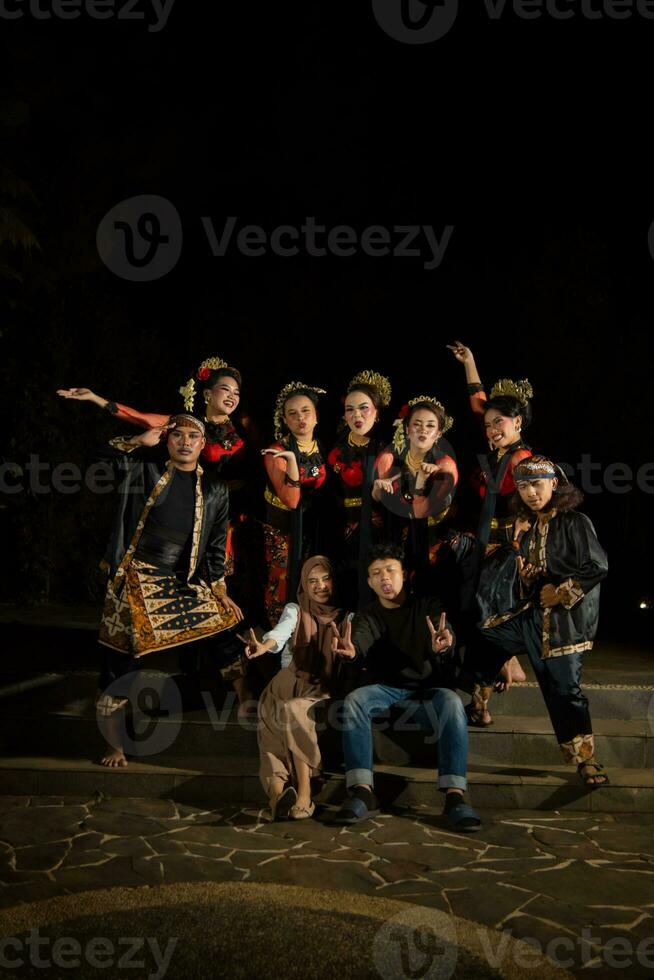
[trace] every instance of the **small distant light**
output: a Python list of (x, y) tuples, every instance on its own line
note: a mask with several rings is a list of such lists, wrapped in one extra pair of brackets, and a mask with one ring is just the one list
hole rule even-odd
[(654, 599), (651, 597), (642, 597), (639, 603), (639, 608), (642, 610), (650, 610), (654, 608)]

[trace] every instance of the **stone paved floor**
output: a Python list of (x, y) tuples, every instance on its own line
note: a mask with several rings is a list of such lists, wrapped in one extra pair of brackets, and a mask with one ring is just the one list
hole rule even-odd
[(413, 903), (470, 919), (522, 939), (528, 937), (573, 972), (593, 966), (592, 976), (654, 976), (654, 815), (486, 811), (482, 832), (468, 836), (451, 832), (436, 809), (423, 807), (383, 816), (348, 829), (329, 824), (330, 808), (323, 808), (314, 820), (271, 824), (265, 811), (230, 808), (206, 810), (155, 799), (0, 797), (0, 908), (93, 889), (199, 881), (271, 883), (341, 890)]

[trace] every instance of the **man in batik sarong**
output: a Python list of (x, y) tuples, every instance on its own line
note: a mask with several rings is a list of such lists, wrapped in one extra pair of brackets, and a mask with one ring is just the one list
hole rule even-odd
[(124, 711), (135, 671), (141, 668), (146, 654), (214, 637), (212, 651), (223, 678), (233, 681), (241, 705), (250, 699), (241, 659), (241, 649), (233, 628), (244, 616), (225, 591), (224, 568), (228, 512), (228, 485), (213, 473), (204, 472), (198, 461), (205, 442), (204, 424), (191, 415), (179, 414), (164, 425), (130, 437), (113, 439), (102, 454), (116, 465), (121, 479), (119, 504), (108, 553), (109, 577), (99, 636), (105, 655), (95, 710), (105, 719), (104, 732), (111, 746), (101, 763), (110, 767), (127, 765), (120, 734), (123, 719), (116, 713)]

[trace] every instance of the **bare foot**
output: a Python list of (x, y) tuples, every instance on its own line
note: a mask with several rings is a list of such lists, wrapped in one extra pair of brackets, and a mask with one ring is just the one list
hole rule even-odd
[(503, 692), (509, 689), (514, 682), (522, 682), (526, 681), (526, 677), (516, 657), (513, 657), (504, 664), (494, 685), (494, 690), (499, 693)]
[(512, 678), (512, 682), (516, 682), (521, 683), (526, 682), (527, 678), (523, 670), (517, 657), (513, 656), (509, 662), (509, 666)]
[(101, 765), (111, 768), (126, 767), (128, 764), (123, 750), (119, 748), (111, 748), (103, 757), (101, 760)]

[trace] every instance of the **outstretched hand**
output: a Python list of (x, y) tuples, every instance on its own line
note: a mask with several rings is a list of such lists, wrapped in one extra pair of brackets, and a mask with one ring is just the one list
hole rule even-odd
[(352, 642), (351, 635), (351, 622), (348, 620), (345, 630), (345, 636), (341, 637), (338, 628), (334, 622), (330, 623), (332, 634), (332, 653), (353, 660), (356, 656), (356, 649)]
[(431, 635), (432, 652), (439, 654), (445, 651), (451, 647), (453, 643), (453, 636), (450, 630), (446, 628), (446, 613), (442, 611), (439, 621), (438, 629), (435, 628), (430, 617), (426, 616), (427, 625)]
[(272, 448), (266, 448), (261, 450), (261, 455), (271, 455), (276, 458), (283, 458), (289, 460), (295, 458), (295, 453), (291, 450), (279, 450)]
[(66, 399), (69, 399), (93, 401), (97, 399), (97, 397), (92, 390), (82, 387), (75, 387), (77, 388), (61, 389), (57, 389), (56, 394)]
[(373, 484), (373, 490), (382, 491), (392, 494), (394, 493), (394, 482), (401, 478), (401, 472), (392, 477), (384, 479), (376, 479)]

